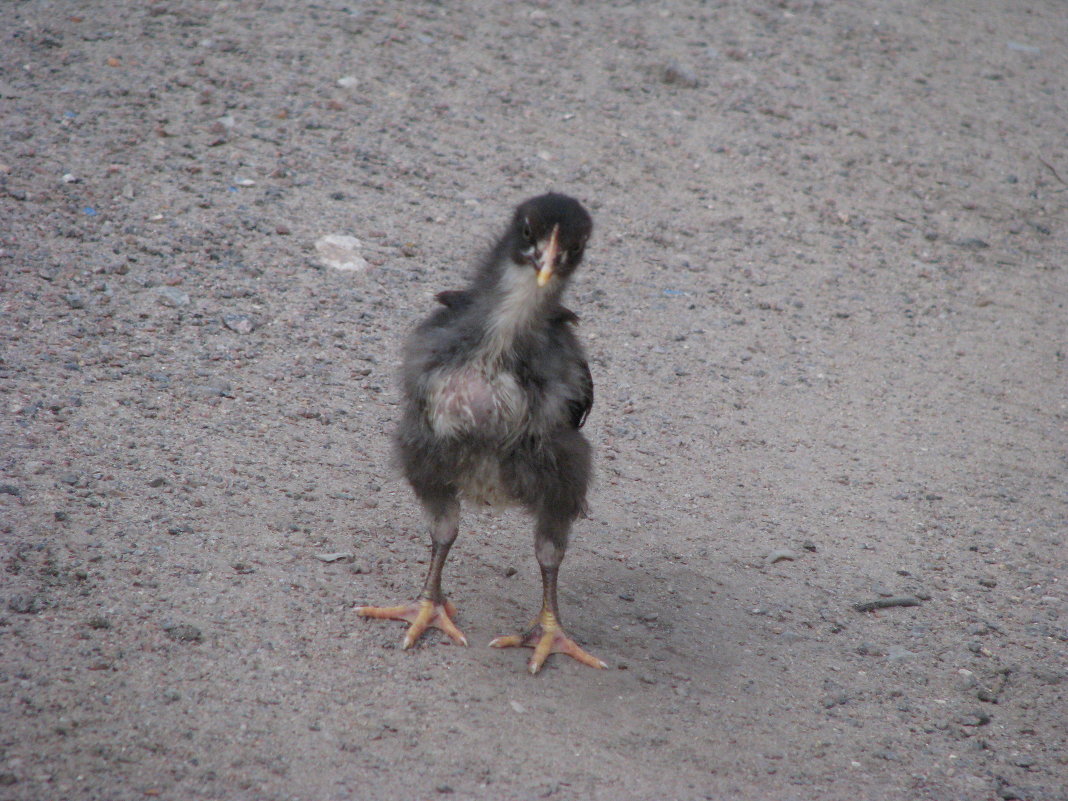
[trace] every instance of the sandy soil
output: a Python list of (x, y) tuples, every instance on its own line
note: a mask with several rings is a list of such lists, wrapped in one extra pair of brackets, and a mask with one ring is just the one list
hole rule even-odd
[[(0, 788), (2, 799), (1062, 799), (1068, 798), (1068, 309), (1068, 15), (1061, 0), (932, 4), (909, 0), (611, 3), (57, 2), (11, 0), (0, 11)], [(445, 579), (472, 647), (453, 647), (436, 633), (404, 653), (401, 624), (358, 619), (353, 605), (408, 600), (419, 588), (429, 549), (415, 502), (389, 463), (400, 343), (440, 289), (456, 288), (518, 201), (551, 188), (581, 197), (598, 227), (570, 296), (590, 352), (598, 399), (587, 429), (597, 451), (598, 482), (562, 572), (561, 600), (569, 630), (611, 668), (597, 672), (556, 656), (538, 678), (523, 672), (528, 652), (489, 650), (488, 640), (528, 624), (540, 599), (530, 526), (521, 516), (468, 514)], [(324, 268), (313, 243), (329, 233), (360, 237), (366, 271)], [(854, 605), (899, 595), (917, 604), (859, 612)]]

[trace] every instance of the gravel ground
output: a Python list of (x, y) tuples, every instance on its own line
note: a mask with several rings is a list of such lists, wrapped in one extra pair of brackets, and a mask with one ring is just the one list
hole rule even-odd
[[(0, 799), (932, 799), (1068, 799), (1068, 369), (1068, 15), (1061, 0), (931, 5), (914, 0), (608, 3), (149, 2), (9, 0), (0, 36)], [(568, 630), (611, 668), (597, 672), (556, 656), (536, 678), (524, 673), (526, 652), (485, 647), (530, 621), (540, 597), (529, 522), (517, 514), (467, 514), (445, 578), (472, 647), (457, 648), (435, 633), (404, 653), (401, 624), (358, 619), (353, 606), (413, 598), (429, 554), (417, 506), (389, 460), (400, 344), (440, 289), (457, 288), (519, 200), (552, 188), (583, 199), (597, 229), (568, 301), (581, 316), (598, 395), (588, 426), (599, 477), (560, 578)], [(324, 252), (315, 245), (329, 234), (359, 238)]]

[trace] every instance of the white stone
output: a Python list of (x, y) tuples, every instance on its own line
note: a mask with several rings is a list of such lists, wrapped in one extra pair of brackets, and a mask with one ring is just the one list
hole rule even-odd
[(332, 234), (321, 237), (315, 243), (315, 248), (321, 262), (324, 266), (339, 270), (350, 271), (365, 271), (369, 266), (368, 262), (361, 256), (362, 242), (357, 238), (352, 236)]

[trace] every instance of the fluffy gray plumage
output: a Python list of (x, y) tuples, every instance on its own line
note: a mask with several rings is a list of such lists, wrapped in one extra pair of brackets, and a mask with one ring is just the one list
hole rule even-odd
[(452, 620), (455, 610), (441, 591), (441, 571), (459, 528), (460, 501), (524, 507), (535, 519), (535, 552), (543, 575), (543, 609), (535, 625), (523, 636), (497, 638), (493, 646), (535, 646), (529, 669), (537, 673), (549, 653), (563, 652), (597, 668), (604, 665), (568, 638), (559, 624), (556, 584), (572, 521), (584, 512), (591, 471), (590, 446), (580, 431), (593, 403), (593, 384), (584, 352), (572, 329), (578, 318), (560, 302), (568, 281), (580, 263), (593, 226), (589, 215), (575, 199), (559, 194), (545, 194), (519, 205), (507, 230), (480, 265), (466, 289), (439, 293), (440, 307), (414, 331), (406, 347), (403, 368), (404, 413), (395, 436), (402, 469), (431, 521), (432, 559), (420, 602), (396, 607), (360, 607), (357, 612), (369, 617), (400, 619), (411, 623), (404, 647), (412, 645), (429, 625), (441, 628), (459, 644), (467, 641)]
[[(572, 328), (578, 317), (559, 303), (568, 279), (580, 262), (593, 224), (582, 206), (571, 198), (551, 194), (529, 200), (518, 208), (510, 227), (484, 261), (466, 290), (440, 293), (437, 299), (444, 305), (416, 329), (407, 345), (403, 370), (405, 411), (396, 439), (404, 473), (433, 518), (436, 507), (459, 496), (478, 503), (519, 504), (552, 527), (554, 537), (563, 543), (568, 523), (584, 511), (590, 472), (590, 447), (579, 431), (593, 403), (593, 385), (586, 358)], [(559, 225), (560, 264), (548, 286), (538, 287), (529, 249), (555, 226)]]

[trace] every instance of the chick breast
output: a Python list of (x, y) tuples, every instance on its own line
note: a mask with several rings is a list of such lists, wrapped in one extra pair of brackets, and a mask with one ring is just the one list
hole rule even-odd
[(441, 437), (468, 437), (480, 440), (504, 440), (522, 431), (529, 411), (527, 399), (513, 375), (504, 371), (493, 371), (476, 364), (468, 364), (461, 367), (436, 371), (428, 386), (427, 405), (428, 420), (434, 433)]

